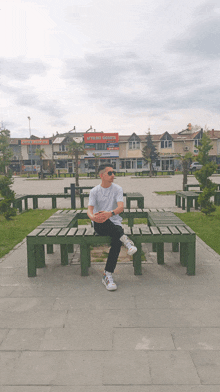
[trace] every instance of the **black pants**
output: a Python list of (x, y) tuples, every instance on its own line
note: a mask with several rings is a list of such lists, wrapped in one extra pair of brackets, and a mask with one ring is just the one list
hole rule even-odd
[(120, 225), (116, 225), (109, 219), (103, 223), (98, 223), (94, 222), (94, 228), (97, 233), (102, 236), (110, 236), (111, 238), (111, 247), (108, 255), (107, 262), (105, 268), (106, 271), (113, 273), (115, 269), (122, 244), (121, 240), (120, 242), (120, 238), (124, 233), (123, 229)]

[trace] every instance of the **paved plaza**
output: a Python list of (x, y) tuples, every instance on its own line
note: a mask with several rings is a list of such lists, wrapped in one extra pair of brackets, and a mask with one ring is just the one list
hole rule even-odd
[[(157, 265), (156, 255), (148, 244), (144, 250), (146, 254), (141, 276), (134, 276), (132, 261), (118, 263), (114, 276), (119, 290), (109, 293), (102, 284), (103, 263), (92, 263), (88, 277), (81, 277), (77, 255), (69, 254), (69, 266), (61, 266), (59, 248), (55, 247), (55, 253), (46, 256), (46, 268), (38, 269), (36, 278), (27, 278), (27, 261), (25, 240), (0, 261), (0, 392), (7, 392), (220, 392), (220, 257), (201, 240), (197, 237), (196, 250), (196, 276), (187, 276), (185, 268), (179, 264), (179, 253), (172, 253), (170, 244), (165, 245), (165, 265)], [(114, 181), (123, 187), (124, 192), (141, 192), (145, 198), (145, 207), (166, 209), (176, 211), (174, 196), (159, 196), (153, 191), (177, 190), (182, 188), (182, 175), (163, 178), (143, 178), (119, 177)], [(15, 178), (13, 189), (18, 193), (63, 193), (63, 188), (74, 182), (73, 178), (50, 180), (38, 180)], [(58, 200), (58, 208), (70, 208), (70, 199)], [(93, 179), (80, 180), (80, 185), (96, 185), (100, 181)], [(38, 208), (51, 208), (51, 201), (40, 199)], [(189, 177), (189, 183), (195, 183), (195, 177)], [(216, 183), (220, 183), (220, 176), (213, 179)]]

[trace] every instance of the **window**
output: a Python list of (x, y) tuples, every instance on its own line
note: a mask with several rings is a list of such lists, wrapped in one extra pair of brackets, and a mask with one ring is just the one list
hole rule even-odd
[(96, 143), (96, 148), (94, 149), (99, 150), (106, 150), (107, 148), (107, 144), (105, 143)]
[(62, 151), (67, 151), (68, 150), (68, 146), (63, 144), (60, 144), (59, 147), (59, 151), (64, 152)]
[(139, 160), (138, 158), (137, 163), (137, 169), (141, 169), (142, 167), (142, 160)]
[(138, 141), (129, 141), (129, 149), (140, 149), (140, 142)]
[(122, 160), (120, 162), (120, 169), (124, 169), (125, 167), (125, 162), (126, 161)]
[(195, 139), (194, 142), (194, 146), (197, 147), (201, 144), (201, 140), (199, 139)]
[(172, 148), (172, 140), (162, 140), (161, 143), (161, 148)]
[(131, 161), (126, 161), (126, 169), (130, 169), (131, 167)]

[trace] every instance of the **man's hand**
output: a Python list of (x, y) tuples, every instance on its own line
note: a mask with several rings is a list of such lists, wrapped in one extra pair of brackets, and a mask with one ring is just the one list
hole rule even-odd
[(99, 211), (99, 212), (94, 214), (93, 217), (93, 221), (95, 221), (97, 223), (103, 223), (111, 217), (112, 215), (111, 211)]

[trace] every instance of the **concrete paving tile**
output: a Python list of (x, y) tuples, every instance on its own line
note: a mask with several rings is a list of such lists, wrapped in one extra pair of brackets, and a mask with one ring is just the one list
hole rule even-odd
[(0, 328), (42, 328), (57, 327), (61, 327), (64, 325), (66, 317), (66, 311), (52, 311), (48, 310), (42, 311), (36, 311), (30, 310), (32, 311), (20, 312), (1, 312), (0, 324)]
[(137, 327), (195, 327), (199, 326), (204, 327), (220, 327), (220, 312), (219, 312), (212, 308), (204, 310), (205, 309), (199, 309), (179, 308), (169, 309), (138, 309), (138, 317), (135, 321)]
[(51, 387), (49, 386), (30, 386), (19, 386), (15, 385), (17, 386), (2, 386), (1, 392), (51, 392)]
[(44, 329), (28, 329), (24, 328), (26, 329), (12, 329), (10, 330), (0, 346), (0, 350), (9, 350), (21, 351), (28, 350), (39, 350), (40, 346), (41, 343), (44, 337), (46, 330)]
[(113, 332), (113, 350), (121, 350), (125, 351), (129, 350), (174, 350), (175, 348), (169, 329), (161, 328), (115, 328)]
[(1, 344), (3, 340), (4, 340), (7, 335), (9, 330), (7, 329), (0, 329), (0, 346), (1, 348)]
[(114, 327), (130, 327), (137, 326), (137, 322), (138, 314), (136, 309), (117, 309), (97, 310), (77, 309), (74, 311), (70, 311), (68, 312), (65, 324), (66, 327), (71, 327), (72, 325), (76, 326), (80, 329), (81, 327), (89, 325), (93, 328), (95, 328), (99, 326), (105, 328), (105, 326), (113, 328)]
[[(3, 385), (7, 384), (7, 381), (10, 380), (15, 368), (21, 354), (21, 352), (0, 352), (0, 369), (1, 371), (0, 376), (1, 374), (0, 382), (0, 386)], [(15, 385), (12, 383), (10, 383), (10, 385)]]
[(107, 326), (103, 326), (96, 325), (95, 329), (89, 322), (87, 325), (83, 325), (79, 328), (78, 326), (73, 325), (66, 328), (52, 328), (47, 331), (40, 346), (40, 350), (60, 350), (58, 351), (67, 350), (72, 350), (70, 351), (79, 350), (112, 350), (112, 329)]
[(198, 376), (196, 368), (194, 365), (190, 355), (188, 352), (164, 351), (149, 351), (145, 354), (147, 354), (149, 359), (150, 371), (152, 379), (152, 384), (160, 384), (164, 385), (166, 384), (181, 385), (188, 384), (186, 385), (196, 384), (200, 384), (200, 380)]
[(57, 298), (53, 307), (54, 310), (62, 310), (66, 309), (70, 310), (75, 309), (86, 308), (84, 307), (99, 309), (132, 309), (136, 308), (134, 296), (127, 294), (126, 296), (123, 291), (116, 293), (110, 293), (106, 291), (102, 290), (102, 295), (93, 293), (91, 297), (91, 292), (86, 294), (82, 292), (78, 296), (68, 297)]
[(13, 293), (14, 289), (14, 287), (1, 287), (0, 285), (0, 298), (8, 297), (9, 296)]
[(171, 331), (176, 350), (220, 350), (220, 328), (179, 328), (177, 329), (172, 329)]
[(91, 351), (77, 351), (73, 352), (65, 352), (59, 353), (59, 358), (61, 361), (56, 377), (52, 385), (85, 385), (89, 386), (94, 385), (102, 385), (103, 364), (106, 352), (99, 351), (95, 352)]
[[(87, 386), (66, 386), (68, 387), (63, 386), (59, 387), (59, 386), (52, 386), (50, 392), (109, 392), (219, 392), (219, 385), (211, 385), (207, 386), (197, 385), (189, 385), (185, 386), (173, 385), (165, 385), (167, 386), (159, 385), (145, 385), (139, 386), (141, 385), (127, 386), (129, 385), (124, 386), (122, 385), (118, 386), (114, 385), (115, 386), (89, 386), (89, 391)], [(14, 391), (3, 390), (3, 392), (18, 392), (13, 390)], [(17, 391), (20, 392), (20, 390)]]
[(14, 362), (13, 372), (7, 372), (4, 380), (3, 385), (37, 385), (35, 386), (44, 385), (50, 385), (56, 377), (60, 363), (59, 354), (53, 353), (48, 353), (24, 351), (20, 356), (18, 360)]
[(103, 384), (108, 385), (136, 385), (145, 384), (147, 385), (152, 383), (151, 380), (149, 364), (148, 358), (145, 352), (141, 351), (137, 352), (133, 351), (129, 352), (129, 353), (121, 351), (114, 351), (106, 353), (103, 369)]
[(54, 299), (52, 298), (42, 298), (44, 299), (37, 298), (31, 297), (33, 298), (0, 298), (0, 311), (17, 312), (21, 312), (28, 311), (36, 309), (39, 311), (39, 310), (48, 309), (52, 309), (54, 303)]
[(197, 370), (199, 376), (201, 380), (201, 384), (212, 384), (210, 385), (216, 384), (220, 385), (220, 351), (211, 351), (206, 350), (202, 351), (195, 351), (190, 353), (194, 364)]

